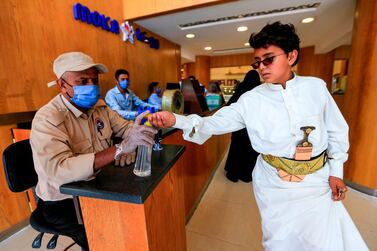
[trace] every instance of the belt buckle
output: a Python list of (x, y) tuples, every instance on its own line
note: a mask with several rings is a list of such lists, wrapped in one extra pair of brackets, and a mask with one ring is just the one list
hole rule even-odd
[(296, 175), (290, 174), (285, 171), (281, 169), (278, 170), (278, 175), (283, 181), (294, 182), (299, 182), (303, 181), (306, 175)]

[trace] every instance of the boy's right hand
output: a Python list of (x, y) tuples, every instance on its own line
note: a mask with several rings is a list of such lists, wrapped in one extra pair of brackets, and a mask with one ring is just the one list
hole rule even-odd
[(165, 111), (160, 111), (162, 112), (159, 112), (149, 115), (148, 120), (154, 127), (161, 128), (169, 128), (175, 125), (176, 121), (176, 119), (173, 113)]

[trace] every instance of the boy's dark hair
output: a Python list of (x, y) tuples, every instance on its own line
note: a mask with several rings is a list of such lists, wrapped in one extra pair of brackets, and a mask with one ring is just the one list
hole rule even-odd
[(123, 69), (117, 69), (115, 73), (115, 79), (118, 80), (118, 77), (122, 74), (127, 74), (129, 77), (129, 72), (127, 70)]
[(151, 95), (153, 92), (154, 87), (158, 86), (159, 83), (157, 82), (151, 82), (148, 86), (148, 91)]
[(300, 54), (300, 48), (299, 46), (300, 40), (296, 32), (295, 28), (293, 24), (283, 24), (280, 22), (276, 22), (271, 24), (267, 24), (259, 33), (252, 33), (249, 39), (250, 46), (255, 49), (262, 48), (266, 48), (271, 45), (279, 47), (287, 54), (295, 49), (297, 49), (298, 55), (296, 60), (292, 66), (296, 65), (298, 63)]

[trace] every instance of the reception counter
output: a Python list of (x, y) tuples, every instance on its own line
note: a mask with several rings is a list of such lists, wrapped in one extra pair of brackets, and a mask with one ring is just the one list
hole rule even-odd
[(179, 158), (184, 153), (184, 147), (175, 145), (163, 145), (164, 149), (159, 152), (153, 152), (152, 159), (152, 175), (145, 178), (138, 177), (133, 174), (133, 166), (120, 168), (112, 165), (105, 167), (93, 180), (77, 182), (64, 185), (60, 188), (62, 193), (78, 196), (89, 245), (91, 251), (100, 250), (185, 250), (186, 246), (185, 231), (185, 223), (183, 203), (183, 183)]
[(182, 131), (173, 129), (163, 130), (163, 150), (159, 152), (153, 152), (152, 159), (152, 173), (150, 177), (142, 178), (133, 175), (133, 166), (122, 168), (110, 165), (104, 168), (93, 180), (77, 182), (63, 185), (60, 189), (62, 193), (78, 196), (82, 215), (91, 251), (100, 250), (154, 250), (175, 251), (186, 250), (186, 239), (185, 224), (195, 209), (213, 173), (226, 150), (229, 142), (229, 135), (213, 137), (201, 146), (182, 140)]

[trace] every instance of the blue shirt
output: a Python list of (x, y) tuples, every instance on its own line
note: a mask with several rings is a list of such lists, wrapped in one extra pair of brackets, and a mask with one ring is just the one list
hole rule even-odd
[(127, 89), (127, 93), (123, 95), (120, 91), (116, 85), (115, 87), (109, 90), (106, 95), (105, 100), (106, 104), (113, 110), (117, 112), (119, 115), (128, 120), (134, 120), (138, 114), (137, 109), (140, 107), (144, 109), (150, 107), (154, 107), (155, 109), (159, 109), (158, 107), (149, 104), (143, 101), (132, 92), (131, 90)]
[(159, 110), (161, 110), (162, 100), (162, 99), (158, 94), (154, 93), (152, 93), (148, 99), (148, 103), (151, 105), (155, 106), (159, 108)]

